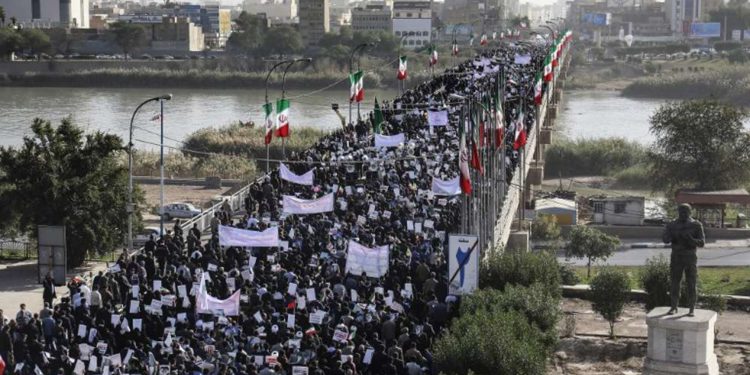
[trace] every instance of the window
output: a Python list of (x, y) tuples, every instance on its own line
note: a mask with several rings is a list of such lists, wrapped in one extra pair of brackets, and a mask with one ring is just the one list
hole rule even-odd
[(594, 213), (603, 213), (604, 211), (604, 203), (602, 202), (594, 202)]
[(615, 202), (615, 208), (614, 210), (616, 214), (624, 214), (626, 211), (626, 202)]

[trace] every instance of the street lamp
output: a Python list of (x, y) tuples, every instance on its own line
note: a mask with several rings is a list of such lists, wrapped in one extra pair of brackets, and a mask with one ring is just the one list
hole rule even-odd
[[(288, 71), (292, 65), (297, 62), (305, 62), (309, 63), (313, 60), (310, 58), (301, 58), (299, 59), (291, 60), (284, 70), (282, 77), (282, 100), (285, 99), (285, 78)], [(282, 138), (282, 154), (285, 159), (285, 140), (286, 139)]]
[[(133, 129), (134, 119), (139, 110), (148, 103), (155, 101), (160, 101), (161, 105), (161, 110), (160, 117), (162, 125), (162, 157), (161, 161), (162, 175), (162, 207), (163, 205), (163, 100), (171, 100), (172, 96), (171, 94), (166, 94), (161, 96), (148, 99), (137, 106), (131, 117), (129, 129), (128, 158), (128, 169), (129, 173), (128, 192), (128, 203), (125, 211), (128, 213), (128, 250), (130, 253), (133, 249), (132, 221), (134, 209), (135, 208), (132, 200), (133, 184), (132, 163)], [(160, 235), (163, 235), (163, 228), (162, 226), (161, 231)]]
[[(350, 55), (349, 64), (349, 74), (351, 78), (353, 67), (353, 61), (354, 55), (358, 53), (360, 50), (364, 50), (365, 48), (374, 46), (376, 44), (371, 42), (369, 43), (362, 43), (356, 46), (352, 51)], [(349, 106), (349, 122), (353, 124), (352, 117), (352, 99), (350, 95)], [(358, 119), (360, 114), (359, 109), (360, 106), (358, 101), (357, 107), (358, 111)], [(359, 71), (360, 67), (360, 62), (358, 57), (357, 65)]]
[[(268, 97), (268, 83), (270, 76), (275, 69), (281, 65), (288, 63), (292, 63), (296, 60), (290, 59), (292, 60), (286, 59), (288, 60), (283, 60), (275, 64), (269, 71), (265, 79), (265, 105), (268, 106), (270, 105)], [(268, 174), (270, 170), (269, 161), (269, 144), (266, 144), (266, 174)], [(264, 127), (268, 125), (264, 123)]]

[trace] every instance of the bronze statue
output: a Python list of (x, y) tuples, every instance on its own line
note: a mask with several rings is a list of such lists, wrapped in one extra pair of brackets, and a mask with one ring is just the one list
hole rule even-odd
[(670, 260), (671, 286), (670, 294), (671, 302), (671, 308), (667, 314), (673, 314), (677, 312), (677, 308), (680, 297), (680, 286), (684, 272), (687, 285), (688, 303), (689, 311), (688, 316), (694, 316), (697, 290), (696, 284), (697, 278), (697, 247), (705, 246), (705, 238), (702, 224), (691, 217), (691, 205), (682, 203), (678, 208), (678, 218), (666, 225), (663, 235), (663, 243), (671, 243), (672, 250)]

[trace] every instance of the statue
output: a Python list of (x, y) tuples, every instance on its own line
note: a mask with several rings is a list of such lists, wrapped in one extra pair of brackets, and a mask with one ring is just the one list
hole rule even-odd
[(663, 235), (663, 243), (671, 243), (672, 250), (670, 260), (671, 286), (670, 292), (671, 306), (668, 315), (676, 313), (680, 295), (680, 286), (684, 272), (687, 285), (688, 303), (689, 311), (688, 316), (694, 316), (694, 311), (696, 300), (697, 288), (696, 284), (697, 278), (697, 247), (705, 246), (705, 238), (702, 224), (691, 217), (691, 205), (682, 203), (678, 208), (678, 218), (666, 225)]

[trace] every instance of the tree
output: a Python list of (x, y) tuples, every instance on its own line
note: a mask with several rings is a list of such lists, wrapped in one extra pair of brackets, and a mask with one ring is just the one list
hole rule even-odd
[[(51, 122), (36, 118), (31, 126), (32, 134), (24, 138), (23, 145), (17, 148), (0, 147), (0, 199), (3, 214), (0, 218), (0, 228), (12, 226), (22, 233), (35, 237), (37, 225), (66, 225), (66, 231), (68, 267), (75, 267), (81, 265), (87, 253), (104, 253), (112, 250), (123, 242), (127, 224), (126, 202), (128, 182), (128, 169), (118, 162), (118, 154), (123, 151), (124, 145), (119, 137), (99, 132), (87, 135), (68, 118), (64, 119), (59, 126), (53, 127)], [(135, 215), (136, 228), (140, 226), (140, 214)], [(142, 202), (141, 194), (136, 194), (135, 202)]]
[(298, 31), (287, 25), (280, 25), (269, 29), (264, 38), (263, 45), (263, 51), (262, 55), (266, 56), (277, 55), (281, 57), (292, 55), (301, 51), (303, 47), (302, 38)]
[(146, 39), (145, 30), (140, 26), (120, 21), (111, 25), (110, 29), (114, 36), (114, 41), (123, 51), (127, 55), (137, 48), (146, 44)]
[(587, 258), (587, 278), (590, 278), (591, 264), (598, 259), (607, 259), (613, 252), (620, 242), (618, 238), (613, 236), (608, 235), (599, 230), (582, 225), (578, 225), (573, 228), (570, 234), (570, 240), (565, 249), (566, 257)]
[(0, 8), (0, 27), (4, 27), (5, 26), (6, 16), (4, 8), (1, 5)]
[(629, 299), (630, 295), (629, 276), (623, 272), (609, 267), (604, 267), (594, 278), (590, 284), (589, 296), (593, 304), (593, 309), (609, 322), (610, 330), (610, 338), (615, 339), (614, 328), (615, 321), (621, 316), (625, 305)]
[(24, 40), (20, 33), (15, 30), (16, 29), (2, 27), (4, 28), (0, 28), (0, 58), (4, 58), (13, 53), (18, 53), (23, 50)]
[(531, 236), (532, 240), (543, 241), (552, 241), (559, 240), (561, 236), (561, 232), (560, 227), (557, 222), (557, 217), (549, 214), (538, 214), (533, 223), (531, 230)]
[(712, 100), (701, 100), (664, 104), (651, 118), (651, 131), (655, 139), (649, 155), (651, 163), (649, 172), (653, 190), (661, 189), (670, 193), (677, 189), (719, 190), (736, 188), (745, 184), (750, 176), (750, 136), (742, 126), (747, 113), (742, 109)]
[(73, 44), (81, 39), (80, 34), (75, 33), (71, 33), (68, 29), (57, 27), (59, 28), (53, 28), (48, 30), (51, 45), (53, 50), (57, 53), (66, 54), (70, 53), (72, 48)]
[(266, 25), (260, 17), (243, 11), (235, 21), (238, 28), (236, 32), (232, 33), (227, 41), (227, 45), (230, 50), (234, 52), (251, 53), (255, 53), (262, 44), (267, 29)]
[(42, 31), (38, 29), (21, 29), (21, 35), (24, 40), (24, 45), (25, 49), (29, 49), (34, 55), (38, 55), (42, 53), (46, 53), (50, 51), (51, 46), (50, 39), (48, 35)]

